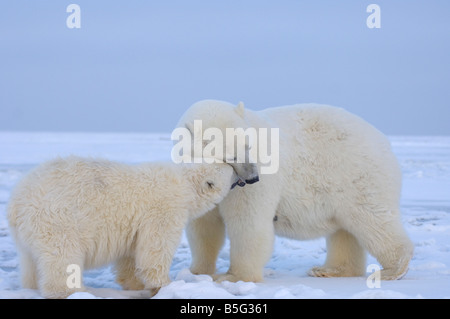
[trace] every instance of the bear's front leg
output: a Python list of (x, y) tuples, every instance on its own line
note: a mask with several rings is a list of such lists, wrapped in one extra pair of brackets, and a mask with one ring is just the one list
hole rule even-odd
[(226, 274), (215, 275), (214, 279), (219, 282), (224, 281), (230, 281), (235, 282), (239, 281), (254, 282), (263, 282), (263, 272), (264, 266), (270, 258), (273, 249), (274, 233), (272, 217), (269, 220), (265, 222), (259, 221), (257, 227), (250, 229), (236, 225), (235, 224), (229, 232), (230, 240), (230, 267)]
[(143, 284), (140, 280), (136, 275), (136, 268), (135, 261), (134, 257), (123, 257), (116, 262), (115, 268), (117, 273), (116, 276), (116, 282), (120, 284), (124, 290), (142, 290), (145, 288)]
[(168, 258), (164, 256), (159, 252), (153, 249), (149, 249), (149, 253), (142, 252), (136, 253), (136, 275), (139, 280), (143, 282), (143, 289), (149, 290), (152, 298), (158, 291), (161, 287), (166, 285), (170, 283), (169, 270), (171, 262), (171, 258)]
[(135, 254), (136, 276), (143, 284), (145, 289), (150, 290), (153, 297), (161, 287), (170, 283), (169, 272), (172, 261), (180, 240), (185, 222), (184, 220), (171, 220), (172, 212), (167, 212), (161, 220), (154, 221), (150, 220), (142, 223), (138, 233)]
[(207, 274), (211, 275), (215, 273), (216, 265), (216, 261), (220, 250), (223, 245), (225, 237), (225, 226), (219, 212), (218, 208), (216, 207), (205, 215), (189, 222), (186, 232), (192, 255), (192, 261), (190, 271), (194, 274)]
[(230, 267), (226, 274), (214, 276), (215, 280), (220, 281), (244, 281), (261, 282), (263, 279), (263, 268), (270, 258), (272, 252), (274, 239), (274, 232), (273, 217), (275, 213), (276, 206), (273, 202), (271, 206), (268, 202), (250, 203), (243, 205), (242, 201), (240, 202), (241, 206), (235, 207), (227, 201), (224, 207), (220, 205), (220, 210), (225, 222), (228, 236), (230, 241)]

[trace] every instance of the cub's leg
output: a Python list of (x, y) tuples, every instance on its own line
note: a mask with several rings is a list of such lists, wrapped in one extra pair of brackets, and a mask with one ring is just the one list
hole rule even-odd
[(82, 282), (83, 266), (82, 259), (75, 256), (65, 256), (57, 254), (49, 250), (41, 253), (37, 258), (37, 267), (39, 275), (39, 286), (42, 296), (46, 298), (65, 298), (76, 292), (85, 290)]
[(37, 270), (35, 262), (30, 252), (24, 249), (18, 247), (20, 259), (20, 268), (22, 287), (30, 289), (38, 289)]
[[(135, 251), (136, 276), (143, 284), (145, 289), (149, 290), (152, 296), (156, 294), (161, 287), (170, 283), (169, 272), (175, 252), (179, 244), (183, 229), (185, 224), (185, 220), (174, 218), (163, 218), (155, 221), (151, 219), (141, 224), (138, 234)], [(169, 211), (166, 216), (177, 216)], [(154, 226), (157, 222), (157, 227)]]
[(144, 284), (137, 278), (136, 273), (136, 268), (135, 261), (134, 257), (124, 257), (119, 259), (115, 266), (117, 272), (116, 277), (116, 282), (120, 284), (124, 290), (144, 290)]

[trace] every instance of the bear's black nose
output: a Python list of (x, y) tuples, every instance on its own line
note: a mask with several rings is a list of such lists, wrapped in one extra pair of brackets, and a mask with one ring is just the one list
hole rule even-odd
[(259, 176), (257, 176), (251, 179), (247, 180), (244, 181), (248, 184), (251, 184), (255, 183), (259, 181)]

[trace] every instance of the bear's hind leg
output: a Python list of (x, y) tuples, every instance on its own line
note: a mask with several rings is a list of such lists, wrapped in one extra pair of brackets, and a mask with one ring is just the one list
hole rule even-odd
[(380, 273), (382, 280), (394, 280), (402, 278), (407, 273), (409, 262), (413, 254), (413, 245), (406, 233), (401, 223), (398, 211), (387, 211), (385, 212), (375, 212), (368, 214), (362, 214), (366, 217), (358, 222), (353, 218), (354, 223), (351, 228), (351, 232), (356, 236), (363, 247), (372, 255), (376, 258), (383, 268)]
[(84, 291), (84, 288), (82, 284), (82, 275), (83, 269), (79, 263), (73, 263), (57, 257), (53, 258), (49, 258), (47, 256), (38, 258), (37, 266), (40, 277), (39, 280), (39, 286), (42, 296), (46, 298), (59, 299), (65, 298), (78, 291)]
[(19, 249), (20, 263), (20, 268), (21, 280), (23, 288), (34, 289), (38, 289), (37, 274), (37, 270), (36, 265), (30, 252), (23, 249)]
[(351, 234), (344, 230), (339, 230), (327, 238), (327, 256), (325, 264), (322, 266), (312, 268), (308, 273), (310, 276), (319, 277), (344, 277), (363, 276), (365, 273), (366, 255), (365, 251), (361, 246), (356, 238)]
[(46, 298), (58, 299), (65, 298), (76, 292), (85, 291), (83, 284), (82, 278), (84, 267), (84, 259), (78, 248), (74, 243), (78, 243), (78, 239), (69, 240), (69, 236), (65, 237), (61, 235), (58, 237), (66, 239), (61, 241), (53, 240), (48, 240), (44, 243), (40, 241), (39, 249), (36, 252), (36, 263), (39, 287), (41, 295)]

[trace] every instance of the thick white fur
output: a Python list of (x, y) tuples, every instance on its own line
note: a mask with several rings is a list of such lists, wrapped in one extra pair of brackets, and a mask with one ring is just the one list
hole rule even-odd
[(57, 159), (43, 164), (32, 171), (16, 187), (11, 197), (8, 208), (9, 223), (19, 251), (23, 287), (39, 289), (45, 298), (63, 298), (78, 290), (69, 288), (66, 283), (68, 276), (66, 270), (69, 264), (79, 265), (81, 270), (116, 262), (117, 280), (125, 289), (149, 289), (154, 293), (162, 286), (169, 282), (169, 269), (183, 230), (189, 218), (195, 218), (210, 210), (227, 195), (235, 176), (233, 170), (228, 164), (195, 164), (177, 165), (170, 163), (150, 163), (133, 166), (102, 160), (71, 157), (63, 159)]
[(263, 267), (270, 257), (275, 234), (301, 240), (322, 237), (327, 237), (327, 258), (324, 265), (310, 270), (309, 275), (322, 277), (343, 276), (361, 276), (365, 274), (365, 250), (376, 257), (383, 267), (381, 278), (386, 280), (399, 278), (405, 274), (413, 252), (413, 246), (401, 224), (399, 206), (401, 187), (401, 170), (385, 136), (366, 122), (342, 109), (324, 105), (304, 104), (253, 111), (221, 101), (205, 100), (197, 103), (187, 110), (179, 122), (180, 127), (201, 118), (203, 130), (212, 127), (222, 128), (225, 137), (225, 127), (280, 128), (280, 167), (277, 174), (260, 176), (260, 181), (232, 192), (211, 212), (188, 223), (188, 237), (193, 255), (191, 272), (214, 274), (217, 254), (224, 241), (225, 227), (230, 240), (230, 267), (227, 274), (216, 276), (220, 280), (262, 281), (263, 277)]

